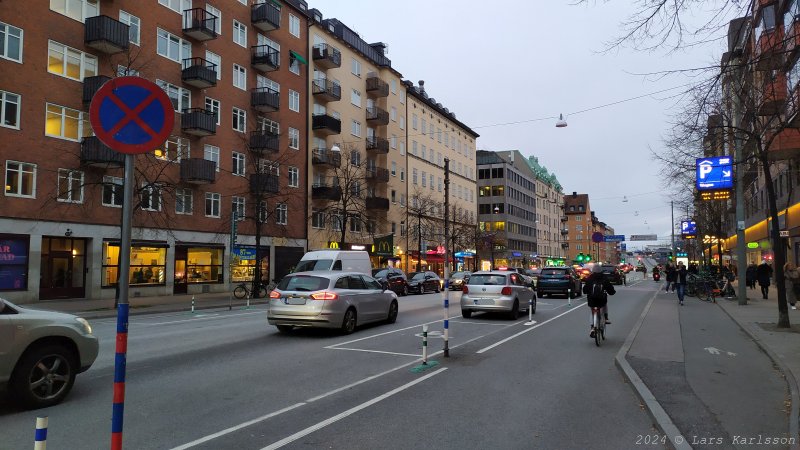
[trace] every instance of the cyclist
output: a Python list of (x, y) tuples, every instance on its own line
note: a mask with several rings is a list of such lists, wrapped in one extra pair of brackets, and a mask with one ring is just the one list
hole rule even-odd
[[(586, 280), (583, 289), (583, 293), (587, 295), (587, 305), (591, 308), (595, 307), (602, 308), (606, 325), (611, 323), (608, 316), (607, 295), (614, 295), (615, 291), (614, 287), (606, 278), (602, 271), (602, 266), (598, 264), (592, 267), (592, 272)], [(593, 327), (590, 333), (590, 337), (594, 337), (594, 330)]]

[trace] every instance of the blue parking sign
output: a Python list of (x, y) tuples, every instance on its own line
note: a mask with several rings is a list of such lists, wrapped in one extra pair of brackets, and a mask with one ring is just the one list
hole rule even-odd
[(733, 187), (733, 169), (732, 158), (728, 156), (716, 157), (698, 158), (696, 161), (696, 186), (698, 191), (703, 191), (723, 189), (729, 189)]

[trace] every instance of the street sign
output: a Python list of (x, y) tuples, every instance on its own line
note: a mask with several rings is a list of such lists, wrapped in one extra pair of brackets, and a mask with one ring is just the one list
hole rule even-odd
[(630, 240), (631, 241), (654, 241), (658, 240), (658, 239), (657, 235), (653, 234), (649, 234), (647, 235), (631, 235)]
[(702, 201), (706, 201), (727, 200), (731, 198), (732, 194), (732, 189), (719, 189), (713, 190), (703, 191), (699, 192)]
[(604, 241), (607, 242), (620, 242), (625, 241), (625, 236), (623, 235), (608, 235), (604, 236)]
[(598, 243), (603, 242), (604, 236), (602, 233), (598, 232), (594, 232), (591, 237), (591, 238), (594, 243)]
[(684, 237), (689, 236), (696, 236), (696, 222), (693, 220), (685, 220), (681, 222), (681, 233)]
[(789, 237), (789, 231), (787, 230), (780, 230), (779, 232), (779, 236), (782, 237)]
[(94, 133), (100, 141), (110, 148), (120, 153), (137, 154), (150, 152), (162, 145), (172, 133), (174, 122), (174, 109), (168, 96), (159, 86), (143, 78), (130, 76), (115, 78), (105, 83), (92, 98), (89, 112), (90, 120)]
[(696, 186), (698, 191), (708, 190), (729, 189), (733, 187), (733, 170), (731, 157), (726, 156), (716, 157), (700, 158), (696, 159)]

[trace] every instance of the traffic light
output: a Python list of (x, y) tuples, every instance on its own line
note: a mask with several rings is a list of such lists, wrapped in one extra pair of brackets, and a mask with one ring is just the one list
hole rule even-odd
[(583, 261), (588, 261), (588, 258), (587, 260), (583, 259), (586, 257), (582, 254), (584, 253), (580, 253), (575, 257), (576, 262), (581, 263), (585, 262)]
[(669, 252), (668, 258), (671, 262), (673, 259), (673, 252)]

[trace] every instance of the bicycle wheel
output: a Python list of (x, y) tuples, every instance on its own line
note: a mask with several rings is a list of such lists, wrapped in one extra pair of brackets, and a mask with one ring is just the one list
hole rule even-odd
[(601, 333), (601, 328), (599, 324), (599, 314), (595, 314), (593, 322), (595, 331), (594, 335), (595, 341), (596, 346), (600, 347)]
[(239, 285), (239, 286), (235, 288), (233, 293), (236, 298), (241, 299), (246, 297), (248, 293), (247, 289), (242, 285)]
[(266, 288), (262, 285), (259, 289), (259, 294), (258, 298), (264, 298), (268, 296), (268, 293)]

